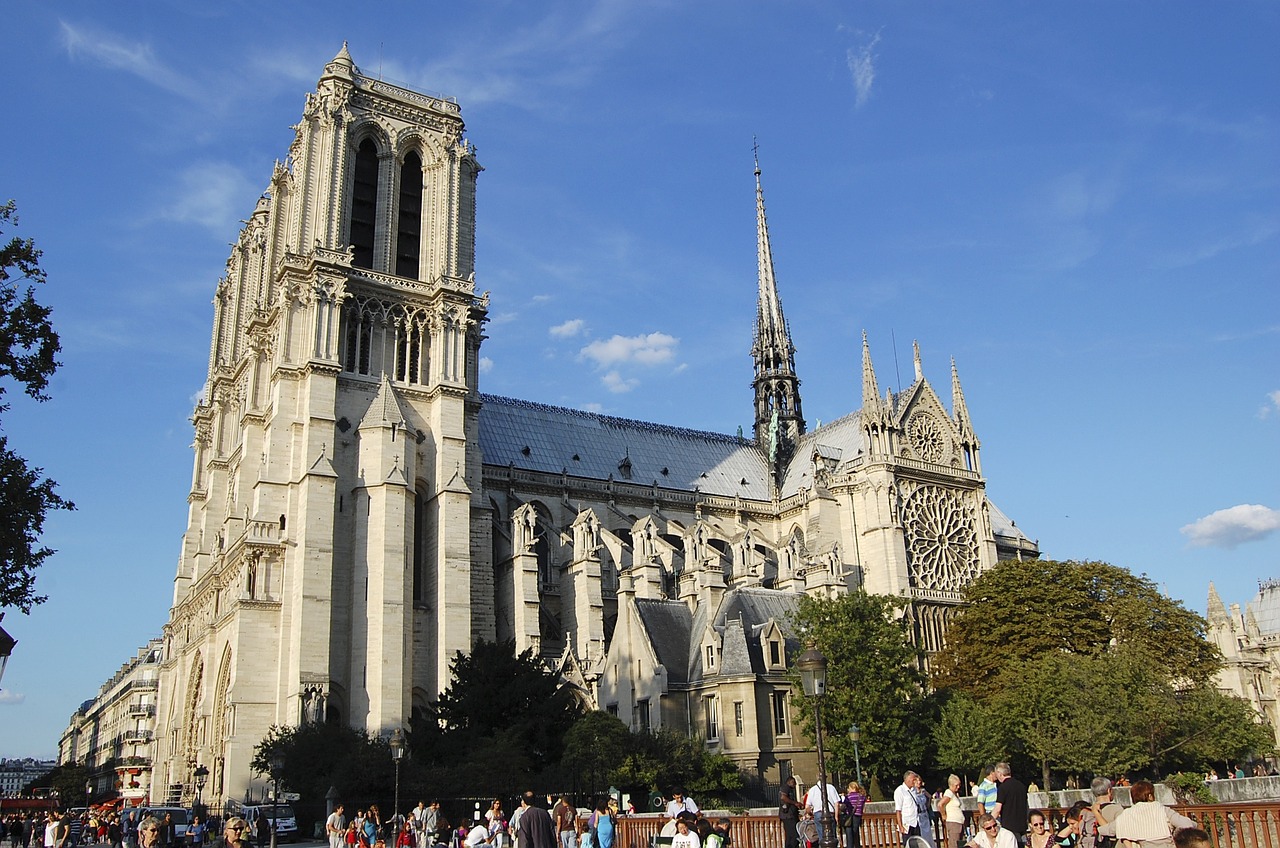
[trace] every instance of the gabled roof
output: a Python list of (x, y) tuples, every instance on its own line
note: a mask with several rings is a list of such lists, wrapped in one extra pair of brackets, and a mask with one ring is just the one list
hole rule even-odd
[(681, 602), (650, 599), (636, 599), (634, 603), (637, 614), (658, 660), (666, 669), (669, 684), (685, 684), (688, 680), (688, 659), (693, 616), (687, 605)]
[(768, 460), (753, 441), (740, 437), (621, 418), (491, 395), (481, 395), (483, 405), (479, 414), (480, 443), (485, 464), (602, 480), (609, 478), (665, 488), (763, 500), (770, 500)]
[(812, 457), (815, 452), (844, 463), (854, 459), (865, 447), (861, 413), (858, 411), (825, 424), (805, 434), (800, 438), (795, 455), (788, 468), (782, 485), (781, 496), (785, 498), (796, 493), (802, 487), (812, 490), (814, 486)]
[(696, 616), (693, 623), (691, 664), (689, 680), (693, 682), (703, 679), (705, 671), (700, 647), (707, 627), (713, 627), (723, 635), (721, 663), (716, 672), (723, 675), (762, 674), (767, 671), (759, 637), (770, 620), (776, 621), (783, 633), (789, 655), (794, 654), (800, 646), (791, 629), (790, 619), (799, 603), (799, 594), (757, 587), (732, 588), (724, 595), (714, 615), (707, 615), (700, 627)]

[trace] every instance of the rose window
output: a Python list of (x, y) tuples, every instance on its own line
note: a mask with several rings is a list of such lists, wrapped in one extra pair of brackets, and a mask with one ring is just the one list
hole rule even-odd
[(966, 586), (978, 573), (979, 561), (973, 517), (963, 501), (955, 492), (940, 488), (924, 486), (916, 490), (909, 498), (904, 509), (904, 519), (908, 564), (912, 585), (927, 589), (957, 591)]

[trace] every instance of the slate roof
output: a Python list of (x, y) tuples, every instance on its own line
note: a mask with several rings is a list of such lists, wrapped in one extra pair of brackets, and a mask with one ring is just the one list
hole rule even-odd
[(1253, 614), (1261, 634), (1271, 634), (1280, 633), (1280, 585), (1275, 581), (1267, 581), (1260, 583), (1259, 593), (1247, 605), (1247, 610)]
[(861, 415), (858, 411), (827, 423), (801, 436), (797, 449), (785, 476), (782, 487), (782, 497), (793, 495), (801, 488), (813, 489), (813, 465), (811, 458), (815, 452), (843, 463), (855, 458), (865, 445), (861, 423)]
[[(761, 500), (770, 500), (768, 461), (761, 450), (751, 439), (621, 418), (492, 395), (481, 395), (483, 403), (479, 416), (480, 442), (485, 464), (558, 474), (603, 480), (612, 475), (614, 479), (646, 485), (656, 482), (660, 487)], [(622, 466), (629, 462), (630, 478)]]
[(1016, 526), (1014, 522), (993, 503), (987, 499), (993, 533), (997, 536), (1024, 540), (1029, 541), (1028, 537)]
[(687, 605), (681, 602), (650, 599), (635, 599), (635, 608), (658, 660), (667, 670), (669, 684), (685, 684), (688, 680), (688, 659), (693, 616)]

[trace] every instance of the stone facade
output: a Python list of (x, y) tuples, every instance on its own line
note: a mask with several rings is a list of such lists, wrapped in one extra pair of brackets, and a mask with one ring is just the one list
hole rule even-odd
[(137, 805), (150, 798), (152, 790), (154, 732), (162, 651), (161, 640), (155, 639), (139, 649), (99, 690), (95, 697), (83, 703), (72, 716), (59, 741), (58, 764), (81, 764), (86, 767), (94, 799), (105, 796), (122, 798), (128, 804)]
[(1228, 610), (1211, 582), (1209, 587), (1207, 611), (1208, 638), (1221, 650), (1225, 663), (1216, 680), (1219, 690), (1246, 700), (1271, 729), (1280, 749), (1280, 702), (1276, 699), (1280, 688), (1280, 580), (1259, 581), (1259, 593), (1242, 609), (1238, 603), (1233, 603)]
[(755, 429), (750, 439), (630, 420), (480, 394), (477, 365), (489, 300), (473, 284), (477, 164), (456, 104), (362, 76), (343, 47), (309, 97), (292, 147), (240, 235), (217, 289), (207, 388), (195, 412), (196, 443), (189, 515), (164, 642), (157, 762), (158, 780), (189, 795), (196, 765), (211, 769), (206, 799), (239, 797), (249, 788), (252, 751), (270, 726), (328, 719), (386, 734), (431, 702), (446, 685), (449, 659), (479, 639), (511, 639), (554, 663), (588, 706), (609, 709), (637, 726), (721, 735), (718, 745), (766, 780), (807, 746), (791, 730), (784, 670), (796, 648), (786, 617), (800, 593), (834, 595), (855, 588), (907, 597), (914, 634), (925, 648), (936, 651), (964, 584), (1002, 557), (1037, 556), (1037, 547), (986, 499), (979, 448), (953, 363), (950, 412), (924, 376), (917, 348), (915, 382), (902, 394), (879, 393), (867, 339), (863, 340), (863, 409), (809, 432), (803, 418), (791, 339), (776, 285), (757, 167), (758, 315), (754, 341)]

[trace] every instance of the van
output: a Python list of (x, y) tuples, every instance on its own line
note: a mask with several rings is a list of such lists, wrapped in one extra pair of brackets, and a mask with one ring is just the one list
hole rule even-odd
[(174, 829), (174, 841), (184, 841), (191, 820), (191, 812), (188, 808), (179, 806), (154, 806), (152, 807), (143, 807), (138, 822), (148, 816), (153, 816), (160, 821), (164, 821), (166, 815), (170, 816)]
[(295, 839), (298, 831), (295, 812), (290, 804), (285, 803), (273, 804), (269, 803), (238, 805), (235, 814), (245, 819), (253, 829), (256, 837), (256, 825), (258, 817), (260, 811), (265, 814), (268, 820), (274, 823), (278, 842)]

